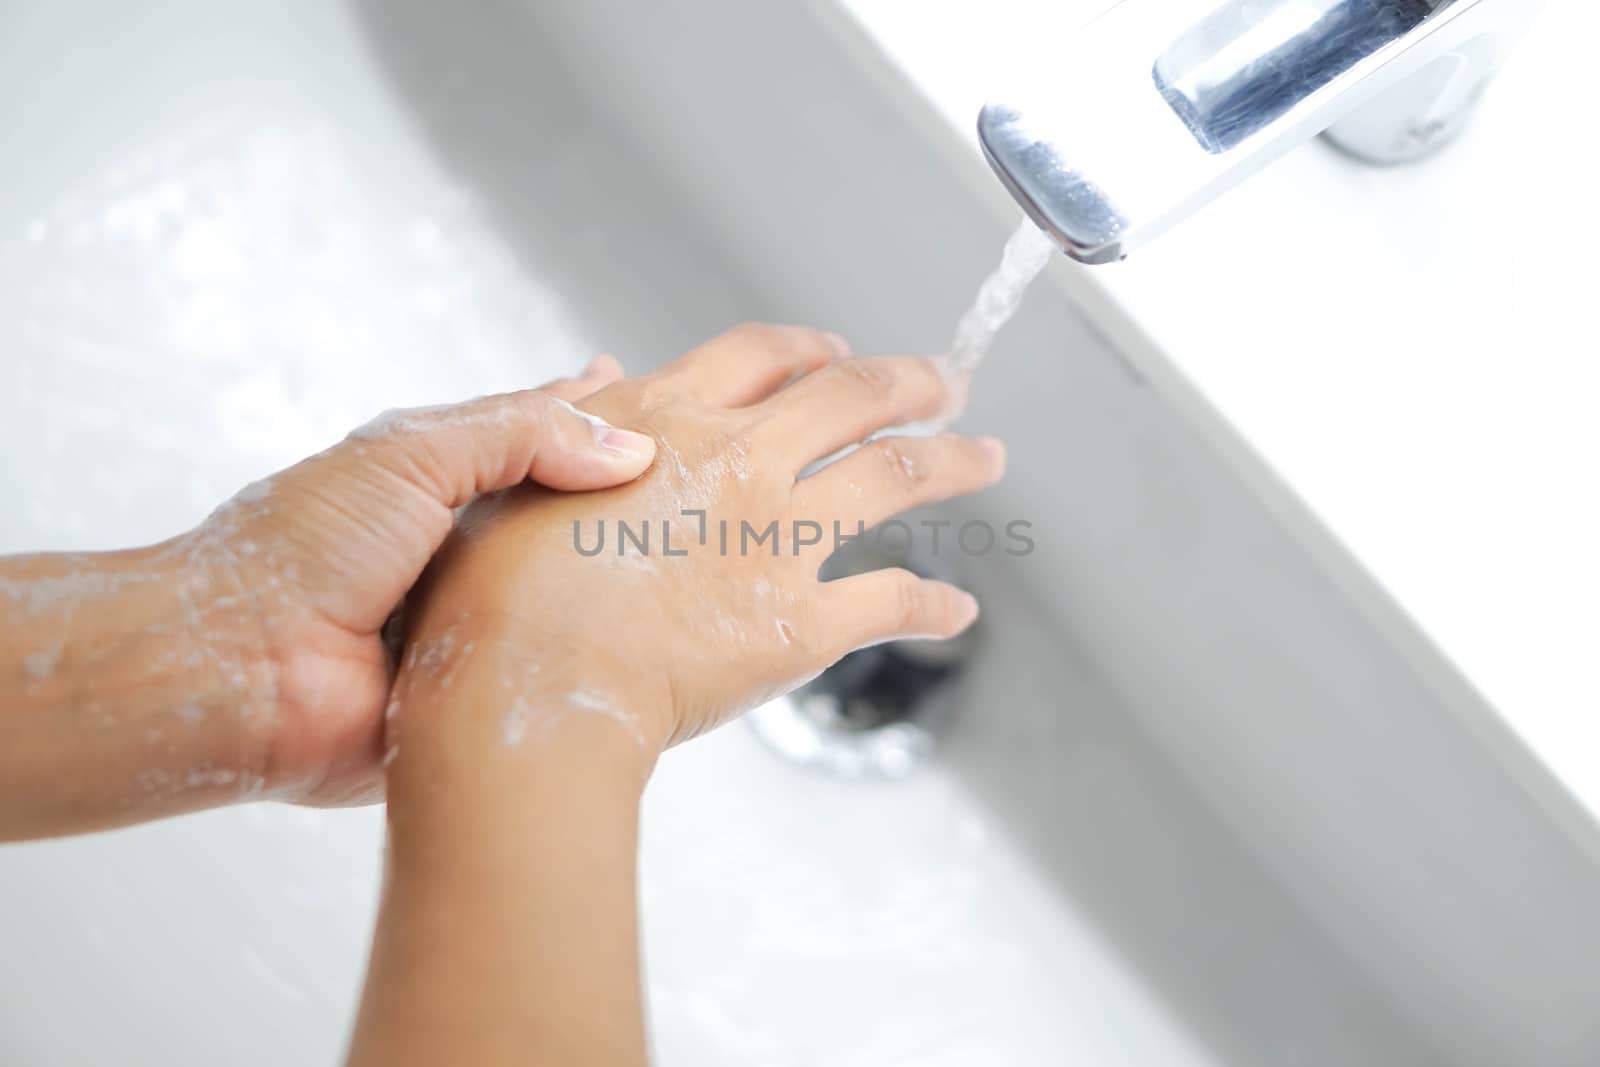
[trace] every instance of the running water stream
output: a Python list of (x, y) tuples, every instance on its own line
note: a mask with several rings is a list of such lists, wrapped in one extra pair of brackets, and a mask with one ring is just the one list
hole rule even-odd
[(900, 436), (930, 436), (943, 432), (965, 407), (972, 377), (990, 351), (1000, 331), (1016, 314), (1029, 287), (1049, 263), (1056, 250), (1053, 240), (1026, 218), (1006, 243), (1000, 264), (983, 282), (974, 301), (958, 323), (951, 346), (941, 359), (953, 399), (946, 411), (928, 420), (896, 428), (884, 433)]
[(1056, 248), (1051, 239), (1030, 221), (1025, 219), (1006, 243), (1000, 265), (983, 283), (973, 304), (959, 322), (949, 354), (949, 370), (968, 380), (987, 355), (1001, 329), (1016, 313), (1027, 290), (1055, 254)]

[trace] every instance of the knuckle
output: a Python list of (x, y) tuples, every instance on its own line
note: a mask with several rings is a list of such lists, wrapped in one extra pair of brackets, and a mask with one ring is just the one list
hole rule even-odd
[(529, 390), (494, 398), (486, 398), (484, 407), (480, 411), (481, 418), (487, 422), (520, 417), (543, 429), (559, 432), (564, 429), (565, 417), (570, 412), (570, 405), (557, 394), (534, 390)]
[(918, 357), (909, 365), (915, 368), (912, 372), (918, 380), (918, 391), (926, 394), (938, 403), (944, 403), (951, 396), (951, 379), (938, 361), (928, 357)]
[(662, 373), (639, 379), (629, 389), (629, 406), (642, 415), (657, 411), (672, 404), (676, 397), (669, 375)]
[(756, 321), (746, 321), (735, 326), (723, 335), (725, 340), (738, 345), (765, 348), (777, 348), (782, 346), (783, 332), (781, 328), (773, 324)]
[(892, 400), (896, 387), (896, 378), (892, 369), (881, 360), (860, 359), (841, 362), (833, 365), (828, 371), (839, 379), (851, 393), (858, 395), (864, 402), (876, 406), (886, 405)]
[[(543, 416), (555, 414), (563, 405), (556, 394), (543, 390), (524, 390), (516, 392), (483, 398), (482, 402), (487, 409), (508, 403), (519, 407), (528, 414)], [(566, 379), (554, 385), (562, 385), (571, 384)]]
[(915, 455), (912, 447), (904, 438), (884, 438), (873, 445), (885, 467), (891, 482), (914, 489), (926, 482), (929, 476), (928, 466)]
[(925, 587), (921, 579), (910, 571), (897, 569), (894, 573), (895, 620), (900, 632), (917, 632), (925, 628), (928, 600)]
[(563, 378), (552, 381), (538, 389), (537, 392), (546, 396), (562, 399), (570, 399), (581, 394), (586, 390), (588, 383), (580, 379), (572, 378)]

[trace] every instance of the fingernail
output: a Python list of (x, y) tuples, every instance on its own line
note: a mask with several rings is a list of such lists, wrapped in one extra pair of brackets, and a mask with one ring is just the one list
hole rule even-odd
[(958, 617), (958, 626), (963, 629), (973, 623), (977, 618), (980, 612), (980, 607), (976, 598), (969, 593), (963, 592), (961, 596), (961, 606)]
[(570, 403), (559, 398), (554, 398), (556, 404), (589, 425), (596, 444), (604, 450), (618, 456), (631, 459), (654, 454), (655, 441), (647, 435), (616, 428), (599, 416), (577, 408)]
[(652, 455), (655, 447), (655, 441), (648, 435), (609, 426), (598, 425), (594, 427), (596, 441), (603, 449), (616, 455), (631, 459)]
[(834, 349), (837, 358), (850, 358), (853, 354), (850, 344), (841, 335), (827, 331), (824, 335)]
[(569, 402), (558, 397), (551, 398), (556, 405), (571, 415), (585, 422), (591, 427), (596, 441), (602, 443), (602, 432), (612, 428), (610, 424), (598, 415), (579, 409)]

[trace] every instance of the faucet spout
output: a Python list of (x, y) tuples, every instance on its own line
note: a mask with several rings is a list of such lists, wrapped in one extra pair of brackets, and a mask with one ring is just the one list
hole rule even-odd
[(1116, 261), (1292, 148), (1321, 133), (1352, 154), (1372, 162), (1393, 163), (1419, 159), (1448, 142), (1462, 128), (1499, 64), (1508, 42), (1533, 6), (1532, 0), (1220, 0), (1196, 21), (1194, 0), (1123, 0), (1074, 39), (1067, 59), (1009, 96), (986, 105), (979, 119), (979, 141), (998, 175), (1032, 219), (1072, 257), (1087, 264)]

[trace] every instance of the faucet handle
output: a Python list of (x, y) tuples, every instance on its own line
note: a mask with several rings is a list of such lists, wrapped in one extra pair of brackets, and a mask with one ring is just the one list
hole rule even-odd
[(1193, 0), (1123, 0), (1082, 32), (1061, 62), (1022, 90), (985, 107), (979, 119), (979, 141), (998, 175), (1030, 217), (1072, 257), (1086, 263), (1113, 262), (1286, 152), (1325, 130), (1340, 147), (1366, 160), (1388, 163), (1421, 158), (1459, 132), (1500, 62), (1510, 31), (1525, 22), (1533, 0), (1224, 0), (1196, 23)]
[(1499, 72), (1511, 34), (1485, 34), (1463, 42), (1458, 49), (1441, 55), (1418, 71), (1332, 124), (1323, 134), (1328, 141), (1359, 160), (1380, 165), (1416, 162), (1443, 148), (1465, 128), (1495, 75)]

